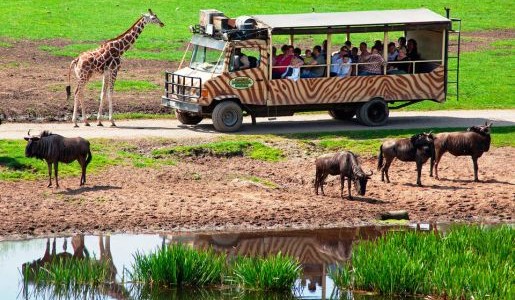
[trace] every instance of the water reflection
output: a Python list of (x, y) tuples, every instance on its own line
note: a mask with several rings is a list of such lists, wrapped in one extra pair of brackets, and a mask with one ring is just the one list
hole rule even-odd
[[(332, 281), (327, 275), (327, 271), (338, 263), (350, 258), (352, 245), (355, 240), (376, 238), (389, 230), (405, 230), (406, 227), (393, 227), (371, 226), (365, 227), (332, 229), (258, 232), (177, 234), (151, 235), (76, 236), (70, 237), (11, 242), (0, 242), (0, 277), (8, 279), (4, 282), (0, 281), (0, 288), (7, 299), (21, 298), (26, 299), (209, 299), (370, 299), (382, 299), (360, 294), (354, 294), (336, 289)], [(229, 260), (237, 255), (256, 256), (263, 256), (275, 254), (279, 252), (297, 257), (303, 268), (302, 277), (298, 279), (292, 292), (287, 294), (274, 294), (250, 293), (232, 289), (153, 289), (128, 282), (128, 273), (133, 262), (133, 254), (137, 252), (148, 253), (167, 243), (185, 243), (197, 248), (212, 248), (217, 251), (226, 253)], [(54, 260), (92, 259), (109, 265), (109, 284), (103, 284), (93, 287), (82, 287), (75, 288), (64, 286), (35, 284), (30, 277), (27, 285), (23, 284), (23, 275), (28, 270), (33, 271)], [(423, 228), (431, 231), (437, 228), (429, 224)], [(412, 229), (423, 229), (420, 225)]]

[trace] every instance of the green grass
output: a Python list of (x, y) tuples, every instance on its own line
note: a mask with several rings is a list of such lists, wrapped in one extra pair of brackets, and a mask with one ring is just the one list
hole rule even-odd
[[(311, 144), (315, 143), (316, 146), (325, 150), (336, 151), (342, 149), (349, 150), (361, 154), (375, 155), (384, 139), (391, 138), (398, 138), (409, 137), (425, 130), (421, 129), (390, 129), (388, 130), (366, 130), (331, 133), (308, 133), (283, 135), (283, 137), (297, 139), (302, 143)], [(515, 147), (515, 126), (509, 126), (505, 127), (493, 127), (491, 135), (492, 139), (491, 144), (496, 147)], [(431, 130), (435, 133), (450, 131), (462, 131), (467, 130), (464, 128), (436, 128)]]
[(219, 157), (247, 156), (253, 159), (268, 161), (278, 161), (284, 156), (281, 150), (266, 145), (260, 142), (254, 141), (243, 141), (239, 140), (237, 141), (223, 141), (190, 146), (177, 146), (169, 148), (164, 148), (155, 150), (151, 153), (155, 156), (168, 155), (190, 156), (209, 155)]
[[(147, 81), (135, 80), (117, 80), (114, 88), (115, 92), (121, 92), (134, 91), (141, 92), (157, 90), (160, 88), (159, 85)], [(100, 91), (102, 88), (102, 81), (94, 81), (88, 84), (88, 88), (91, 90), (96, 90)]]
[(301, 275), (301, 267), (298, 261), (288, 256), (282, 255), (279, 251), (278, 255), (266, 257), (241, 257), (236, 260), (232, 267), (232, 272), (234, 277), (234, 281), (241, 286), (247, 289), (270, 291), (290, 291), (295, 281)]
[(171, 244), (163, 247), (148, 255), (145, 255), (138, 252), (134, 256), (133, 272), (131, 276), (134, 281), (144, 283), (148, 285), (165, 286), (190, 286), (195, 287), (221, 284), (226, 266), (225, 259), (225, 255), (215, 253), (212, 249), (204, 250), (196, 250), (188, 245), (180, 244)]
[(390, 232), (377, 240), (360, 242), (353, 248), (352, 262), (329, 272), (338, 288), (348, 288), (378, 292), (383, 294), (410, 295), (421, 294), (438, 296), (447, 299), (513, 299), (515, 295), (515, 286), (513, 282), (515, 275), (515, 254), (513, 246), (515, 242), (515, 231), (509, 226), (490, 228), (479, 226), (454, 226), (446, 234), (421, 234), (417, 232)]
[[(94, 139), (90, 140), (93, 159), (88, 166), (87, 173), (90, 174), (98, 172), (105, 169), (110, 166), (121, 165), (132, 165), (136, 167), (155, 167), (165, 165), (172, 165), (176, 162), (170, 158), (156, 159), (150, 155), (138, 152), (139, 148), (128, 142), (102, 139)], [(40, 160), (33, 158), (27, 158), (24, 153), (26, 144), (26, 141), (6, 140), (0, 140), (0, 180), (31, 180), (48, 178), (47, 164), (44, 160)], [(59, 178), (63, 178), (73, 176), (79, 176), (81, 172), (79, 164), (76, 162), (69, 164), (59, 163)]]

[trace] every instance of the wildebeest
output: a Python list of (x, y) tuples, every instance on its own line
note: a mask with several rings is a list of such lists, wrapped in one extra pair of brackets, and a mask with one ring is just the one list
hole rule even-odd
[(381, 179), (383, 182), (386, 174), (386, 182), (390, 183), (388, 172), (390, 166), (393, 160), (397, 158), (402, 161), (409, 162), (415, 161), (417, 168), (417, 185), (421, 186), (421, 172), (422, 166), (430, 157), (432, 162), (434, 158), (434, 135), (431, 133), (421, 133), (414, 135), (410, 138), (406, 138), (395, 140), (386, 140), (380, 147), (378, 161), (378, 171), (381, 171)]
[[(450, 132), (440, 133), (436, 135), (434, 144), (435, 146), (435, 162), (434, 166), (435, 170), (435, 178), (439, 180), (438, 171), (438, 167), (440, 160), (445, 153), (448, 152), (455, 156), (471, 156), (474, 167), (474, 181), (478, 182), (478, 166), (477, 162), (478, 158), (482, 156), (484, 152), (489, 151), (491, 141), (490, 130), (493, 123), (485, 122), (485, 125), (469, 127), (466, 132)], [(431, 177), (433, 172), (431, 167)]]
[(66, 138), (57, 134), (53, 134), (48, 131), (44, 131), (38, 136), (31, 136), (29, 129), (28, 136), (24, 138), (28, 142), (25, 151), (26, 157), (35, 157), (39, 159), (44, 159), (47, 163), (48, 167), (49, 181), (48, 187), (52, 187), (52, 164), (54, 165), (54, 169), (56, 182), (56, 186), (59, 187), (58, 178), (58, 162), (69, 163), (77, 160), (81, 166), (82, 172), (80, 183), (81, 186), (85, 184), (86, 180), (86, 168), (92, 159), (92, 155), (90, 149), (90, 142), (80, 137), (70, 138)]
[(352, 200), (351, 189), (351, 180), (354, 181), (354, 186), (358, 195), (365, 195), (367, 182), (372, 174), (372, 171), (368, 174), (364, 173), (356, 156), (351, 151), (343, 151), (336, 153), (323, 155), (317, 158), (315, 164), (316, 164), (315, 191), (318, 196), (319, 186), (323, 196), (324, 192), (323, 188), (324, 182), (328, 175), (340, 175), (340, 181), (341, 185), (340, 187), (341, 197), (343, 198), (344, 181), (346, 177), (348, 181), (348, 198)]

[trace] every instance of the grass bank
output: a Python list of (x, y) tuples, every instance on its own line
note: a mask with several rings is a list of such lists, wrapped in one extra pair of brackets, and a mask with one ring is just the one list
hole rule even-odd
[(363, 241), (354, 246), (351, 263), (338, 267), (329, 273), (339, 288), (364, 290), (391, 295), (434, 295), (447, 299), (513, 299), (515, 295), (513, 280), (515, 276), (515, 255), (513, 247), (515, 240), (515, 231), (509, 226), (490, 228), (478, 226), (455, 226), (443, 234), (408, 232), (391, 232), (375, 241)]

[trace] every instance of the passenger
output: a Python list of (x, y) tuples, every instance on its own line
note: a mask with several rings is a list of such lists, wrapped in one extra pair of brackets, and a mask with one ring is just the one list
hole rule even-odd
[(374, 44), (374, 46), (378, 51), (378, 53), (382, 55), (384, 47), (384, 46), (381, 40), (376, 40)]
[(309, 64), (313, 61), (312, 52), (310, 49), (306, 49), (308, 50), (305, 50), (304, 61), (305, 64)]
[(301, 54), (302, 52), (303, 51), (299, 48), (295, 48), (293, 51), (294, 53), (294, 57), (295, 57), (303, 61), (304, 63), (304, 59)]
[(369, 63), (360, 67), (358, 75), (362, 76), (375, 75), (381, 75), (383, 72), (384, 59), (383, 58), (379, 53), (378, 49), (374, 46), (373, 48), (372, 46), (372, 53), (368, 56), (368, 60), (364, 62)]
[(418, 52), (417, 43), (414, 39), (409, 39), (407, 43), (407, 50), (406, 55), (408, 56), (409, 60), (415, 61), (416, 60), (420, 60), (420, 56)]
[(235, 71), (242, 70), (250, 68), (250, 62), (248, 56), (241, 52), (241, 48), (235, 48), (233, 60), (233, 70)]
[(400, 49), (398, 52), (398, 57), (397, 55), (396, 62), (398, 63), (393, 64), (392, 65), (392, 69), (388, 70), (386, 74), (408, 74), (410, 71), (411, 67), (411, 63), (405, 62), (407, 63), (399, 63), (400, 62), (407, 61), (409, 60), (404, 49)]
[(357, 63), (359, 59), (358, 50), (358, 48), (357, 47), (353, 47), (351, 51), (351, 53), (350, 57), (353, 63)]
[[(367, 49), (367, 45), (365, 42), (361, 42), (360, 45), (359, 50), (360, 48), (360, 54), (358, 58), (358, 63), (363, 63), (367, 62), (370, 55), (370, 51), (369, 53)], [(362, 70), (363, 66), (359, 66), (358, 71), (358, 75)]]
[(339, 52), (333, 55), (331, 59), (331, 71), (330, 76), (333, 77), (337, 76), (338, 77), (343, 77), (349, 75), (350, 71), (351, 65), (350, 66), (351, 61), (350, 57), (348, 53), (348, 49), (346, 46), (342, 46)]
[(304, 66), (304, 62), (301, 57), (294, 56), (291, 61), (290, 67), (289, 65), (287, 69), (287, 71), (282, 75), (286, 75), (282, 78), (285, 78), (290, 79), (295, 81), (299, 79), (300, 77), (300, 69), (303, 64)]
[(390, 42), (388, 45), (388, 61), (395, 61), (398, 55), (398, 50), (397, 50), (394, 42)]
[(322, 44), (321, 53), (325, 58), (327, 55), (327, 40), (324, 40)]
[(308, 65), (310, 66), (321, 65), (318, 67), (314, 67), (306, 68), (301, 74), (301, 78), (315, 78), (324, 76), (325, 71), (325, 67), (322, 65), (326, 65), (326, 61), (325, 57), (321, 54), (322, 49), (320, 45), (316, 45), (313, 49), (312, 53), (313, 59), (313, 61)]
[(398, 40), (398, 50), (405, 49), (403, 50), (407, 51), (406, 42), (406, 38), (404, 37), (399, 37)]
[(349, 56), (351, 55), (352, 44), (351, 41), (348, 40), (343, 44), (347, 47)]
[(290, 64), (293, 57), (293, 46), (284, 45), (280, 48), (283, 53), (276, 57), (276, 63), (273, 67), (280, 67), (278, 68), (273, 68), (272, 73), (272, 77), (273, 79), (277, 79), (281, 78), (281, 75), (285, 72), (287, 68)]

